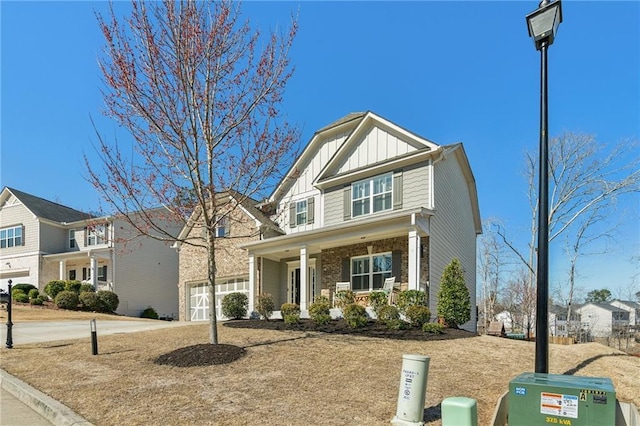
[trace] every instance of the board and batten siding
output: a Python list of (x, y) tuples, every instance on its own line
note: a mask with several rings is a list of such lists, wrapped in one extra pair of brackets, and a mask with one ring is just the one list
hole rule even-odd
[[(119, 297), (121, 304), (116, 312), (131, 316), (139, 316), (142, 311), (149, 306), (153, 307), (160, 316), (171, 316), (178, 317), (178, 254), (176, 250), (163, 242), (148, 238), (144, 238), (132, 247), (123, 247), (122, 243), (116, 242), (112, 258), (112, 276), (114, 283), (114, 291)], [(113, 226), (117, 230), (127, 229), (131, 226), (121, 220), (114, 220)]]
[(355, 143), (351, 141), (351, 147), (347, 154), (348, 158), (342, 164), (339, 168), (337, 174), (345, 173), (352, 170), (365, 167), (415, 151), (415, 147), (382, 128), (376, 126), (371, 128), (369, 132), (364, 135)]
[(434, 165), (434, 193), (435, 215), (431, 218), (430, 225), (431, 234), (430, 241), (431, 264), (430, 297), (430, 308), (433, 313), (437, 313), (437, 295), (439, 291), (442, 274), (446, 266), (456, 257), (460, 260), (465, 273), (465, 281), (469, 291), (471, 303), (471, 320), (460, 327), (466, 330), (476, 332), (476, 312), (476, 235), (474, 223), (473, 210), (466, 181), (454, 153), (442, 161), (438, 162)]
[[(299, 165), (300, 169), (300, 174), (279, 201), (278, 214), (278, 221), (282, 229), (287, 233), (293, 233), (306, 231), (321, 227), (322, 223), (320, 192), (313, 185), (314, 181), (343, 142), (349, 133), (337, 133), (329, 136), (325, 139), (319, 142), (319, 147), (314, 156), (303, 164)], [(314, 196), (314, 223), (302, 226), (290, 227), (289, 207), (290, 203), (310, 198)]]

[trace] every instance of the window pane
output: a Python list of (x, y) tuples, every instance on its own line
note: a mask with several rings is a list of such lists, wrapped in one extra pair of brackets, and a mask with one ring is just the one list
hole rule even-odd
[(391, 174), (375, 178), (374, 177), (373, 183), (374, 187), (373, 194), (379, 194), (385, 192), (390, 192), (392, 188), (392, 177)]
[(354, 200), (364, 198), (369, 196), (369, 182), (362, 182), (354, 184), (353, 183), (352, 190), (352, 200)]
[(16, 229), (15, 227), (15, 235), (16, 239), (17, 237), (21, 237), (22, 233), (22, 229), (21, 227), (17, 227)]
[(362, 215), (369, 214), (369, 211), (370, 207), (368, 199), (363, 200), (355, 201), (354, 200), (352, 208), (353, 214), (354, 217)]
[(392, 257), (391, 254), (385, 254), (383, 255), (373, 256), (373, 272), (391, 272)]
[(14, 228), (11, 228), (7, 230), (7, 238), (12, 239), (14, 234)]
[(380, 212), (378, 211), (388, 210), (392, 208), (392, 204), (391, 203), (392, 197), (391, 193), (386, 193), (386, 194), (374, 196), (373, 203), (374, 204), (373, 209), (374, 212)]
[(352, 289), (355, 291), (361, 290), (368, 291), (369, 289), (369, 285), (368, 281), (369, 277), (368, 275), (363, 275), (359, 276), (354, 276), (352, 279)]

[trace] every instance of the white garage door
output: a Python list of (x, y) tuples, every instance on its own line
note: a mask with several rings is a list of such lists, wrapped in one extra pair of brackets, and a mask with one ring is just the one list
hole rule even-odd
[[(189, 299), (190, 321), (204, 321), (209, 319), (209, 290), (206, 283), (202, 283), (191, 286), (189, 290)], [(237, 278), (228, 280), (216, 285), (216, 314), (218, 319), (226, 319), (222, 314), (221, 304), (224, 296), (231, 293), (237, 292), (249, 294), (249, 285), (248, 278)]]

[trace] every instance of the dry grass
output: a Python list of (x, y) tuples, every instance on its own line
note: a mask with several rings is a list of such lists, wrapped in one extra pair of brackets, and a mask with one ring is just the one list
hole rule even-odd
[[(294, 332), (219, 328), (220, 342), (246, 347), (248, 354), (238, 362), (215, 366), (182, 368), (156, 365), (152, 361), (160, 355), (178, 348), (207, 341), (207, 324), (186, 327), (100, 337), (100, 355), (92, 357), (89, 339), (19, 346), (0, 350), (0, 367), (64, 403), (96, 425), (217, 424), (225, 425), (258, 424), (387, 425), (395, 413), (403, 354), (412, 353), (430, 356), (426, 407), (429, 424), (440, 424), (438, 404), (447, 396), (468, 396), (478, 400), (480, 424), (488, 424), (498, 397), (507, 390), (509, 381), (521, 372), (532, 370), (534, 363), (534, 343), (481, 336), (467, 339), (430, 342), (415, 342)], [(640, 405), (640, 359), (594, 343), (569, 346), (550, 345), (551, 373), (561, 373), (574, 369), (576, 375), (612, 377), (619, 400)]]
[[(54, 321), (77, 320), (89, 320), (94, 318), (102, 320), (136, 320), (136, 318), (129, 317), (112, 314), (72, 311), (52, 308), (48, 306), (43, 306), (24, 304), (14, 304), (12, 307), (12, 323), (31, 321)], [(2, 304), (0, 308), (0, 321), (4, 323), (7, 319), (6, 305)]]

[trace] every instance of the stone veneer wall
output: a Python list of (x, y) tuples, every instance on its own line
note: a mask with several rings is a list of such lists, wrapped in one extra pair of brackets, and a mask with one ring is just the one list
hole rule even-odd
[[(406, 289), (408, 285), (408, 236), (374, 241), (347, 246), (322, 250), (321, 283), (321, 289), (328, 289), (334, 292), (336, 282), (342, 281), (342, 259), (358, 256), (363, 256), (368, 254), (367, 246), (373, 246), (372, 254), (394, 251), (402, 251), (399, 283), (400, 281), (402, 289)], [(421, 266), (421, 282), (425, 282), (429, 280), (429, 267), (428, 263), (429, 255), (429, 241), (428, 237), (422, 237), (421, 240), (423, 255), (420, 260)]]
[[(256, 227), (255, 220), (246, 215), (242, 209), (237, 208), (231, 213), (230, 224), (230, 236), (223, 238), (216, 238), (216, 277), (220, 280), (233, 277), (248, 276), (248, 255), (246, 250), (238, 248), (239, 244), (246, 242), (259, 240), (259, 233)], [(179, 320), (186, 320), (187, 284), (202, 282), (207, 280), (207, 256), (206, 249), (202, 247), (197, 247), (187, 244), (182, 244), (179, 254)], [(190, 233), (197, 236), (204, 231), (197, 224)]]

